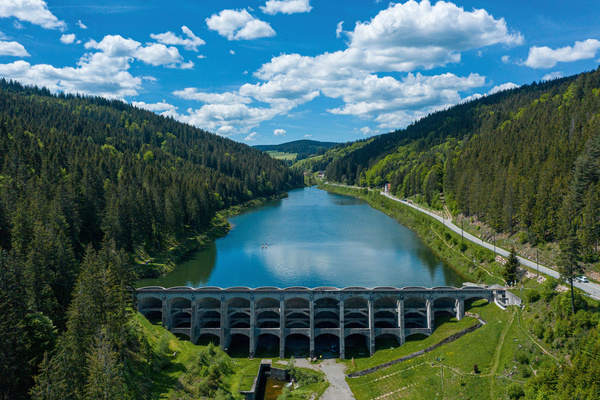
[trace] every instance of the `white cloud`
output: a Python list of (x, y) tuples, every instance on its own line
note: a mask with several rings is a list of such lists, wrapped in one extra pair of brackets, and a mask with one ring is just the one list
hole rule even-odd
[(547, 81), (557, 79), (564, 77), (564, 73), (559, 71), (555, 71), (557, 72), (552, 72), (548, 74), (544, 75), (545, 76), (541, 79), (544, 81)]
[[(79, 60), (76, 67), (57, 68), (51, 65), (43, 64), (32, 65), (22, 60), (7, 64), (0, 64), (0, 75), (10, 79), (14, 79), (26, 84), (45, 86), (55, 92), (59, 91), (95, 95), (111, 98), (123, 98), (127, 96), (135, 96), (141, 88), (143, 80), (154, 81), (154, 77), (135, 77), (128, 72), (134, 60), (139, 60), (152, 65), (164, 65), (168, 67), (188, 68), (190, 63), (183, 63), (181, 57), (176, 48), (172, 47), (168, 48), (162, 44), (151, 44), (144, 47), (137, 41), (119, 36), (106, 36), (99, 42), (92, 40), (85, 44), (85, 49), (98, 51), (85, 53)], [(168, 110), (164, 112), (174, 112), (174, 110)]]
[(184, 39), (174, 33), (169, 31), (164, 33), (158, 34), (151, 34), (150, 36), (154, 39), (163, 44), (168, 45), (182, 45), (185, 49), (197, 52), (198, 50), (198, 46), (204, 45), (206, 42), (200, 38), (195, 35), (190, 29), (185, 26), (182, 26), (182, 31), (188, 37)]
[(0, 40), (7, 40), (10, 38), (2, 32), (0, 30)]
[(528, 58), (521, 64), (533, 68), (552, 68), (559, 62), (572, 62), (581, 60), (594, 58), (597, 52), (600, 48), (600, 41), (593, 39), (588, 39), (582, 42), (576, 41), (574, 47), (568, 46), (556, 49), (555, 50), (545, 46), (541, 47), (534, 46), (529, 49)]
[(343, 25), (344, 21), (341, 21), (337, 24), (336, 29), (336, 38), (341, 38), (341, 34), (343, 33)]
[(80, 27), (78, 28), (85, 30), (89, 28), (84, 24), (84, 22), (83, 24), (81, 20), (78, 20), (77, 25)]
[(251, 98), (230, 92), (220, 93), (210, 93), (200, 92), (195, 88), (186, 88), (183, 90), (174, 91), (173, 95), (186, 100), (192, 100), (214, 104), (247, 104), (252, 102)]
[(508, 82), (494, 87), (486, 94), (491, 95), (502, 91), (509, 90), (520, 87), (521, 86), (511, 82)]
[(177, 110), (178, 107), (165, 102), (164, 98), (161, 102), (155, 103), (149, 103), (132, 101), (133, 106), (144, 109), (154, 112), (171, 111)]
[(364, 136), (376, 133), (376, 132), (369, 127), (367, 126), (364, 127), (359, 129), (359, 130), (363, 135)]
[(24, 84), (44, 86), (55, 92), (60, 91), (75, 93), (90, 94), (112, 98), (121, 98), (136, 95), (141, 87), (142, 79), (131, 75), (127, 71), (129, 64), (126, 58), (119, 58), (109, 57), (104, 53), (100, 52), (82, 57), (78, 63), (78, 68), (68, 67), (58, 68), (45, 64), (32, 65), (22, 60), (7, 64), (0, 64), (0, 75), (10, 79), (17, 80)]
[(248, 141), (254, 141), (260, 137), (261, 136), (257, 134), (259, 133), (253, 132), (252, 132), (243, 140)]
[(505, 64), (506, 64), (510, 63), (511, 59), (510, 61), (510, 56), (506, 55), (501, 57), (501, 61)]
[(287, 133), (286, 130), (282, 129), (275, 129), (274, 132), (274, 136), (286, 136)]
[(126, 39), (118, 35), (106, 35), (100, 43), (92, 40), (85, 44), (85, 49), (96, 49), (100, 50), (111, 57), (119, 57), (134, 58), (154, 66), (162, 65), (184, 69), (190, 68), (194, 64), (183, 63), (181, 55), (176, 47), (168, 47), (163, 44), (151, 43), (143, 47), (140, 42), (131, 39)]
[(231, 55), (235, 55), (235, 51), (234, 50), (230, 50), (229, 53)]
[(313, 136), (310, 134), (306, 134), (305, 133), (304, 138), (309, 138)]
[(14, 17), (21, 21), (29, 22), (47, 29), (58, 29), (62, 31), (66, 29), (66, 25), (65, 22), (60, 20), (49, 10), (46, 2), (42, 0), (2, 0), (0, 3), (0, 17), (5, 18), (9, 18)]
[(0, 41), (0, 56), (4, 56), (25, 57), (30, 56), (24, 47), (19, 43), (15, 41)]
[(71, 44), (75, 41), (76, 37), (76, 35), (74, 34), (63, 34), (60, 39), (60, 42), (66, 44)]
[[(376, 122), (379, 129), (397, 129), (438, 110), (447, 108), (462, 101), (462, 93), (471, 91), (486, 84), (486, 78), (475, 73), (462, 77), (449, 73), (429, 76), (411, 72), (418, 68), (433, 68), (461, 60), (461, 52), (498, 44), (509, 45), (521, 44), (524, 40), (520, 33), (510, 32), (503, 19), (496, 19), (483, 9), (469, 12), (451, 3), (439, 2), (432, 6), (427, 0), (420, 3), (412, 1), (402, 4), (392, 4), (369, 21), (357, 23), (353, 31), (343, 31), (342, 21), (337, 26), (336, 35), (346, 34), (349, 41), (346, 49), (311, 57), (298, 54), (282, 54), (263, 65), (254, 74), (261, 82), (244, 84), (236, 91), (221, 93), (206, 93), (190, 88), (173, 93), (179, 97), (205, 102), (201, 108), (187, 110), (187, 115), (177, 115), (180, 120), (226, 135), (249, 132), (260, 123), (289, 112), (293, 109), (320, 96), (341, 100), (343, 104), (327, 111), (334, 114), (351, 115)], [(239, 40), (242, 27), (253, 17), (247, 11), (224, 10), (206, 19), (209, 28), (232, 40)], [(402, 79), (379, 74), (386, 72), (408, 72)], [(364, 134), (374, 134), (372, 128), (366, 127), (360, 131)], [(477, 94), (466, 98), (476, 98)]]
[(260, 7), (263, 13), (271, 15), (274, 15), (278, 13), (290, 14), (310, 12), (312, 8), (309, 3), (309, 0), (268, 0), (265, 5)]
[(187, 114), (180, 114), (176, 118), (181, 121), (225, 136), (233, 134), (246, 133), (263, 122), (271, 119), (282, 112), (276, 109), (259, 107), (251, 107), (245, 104), (205, 104), (201, 108), (197, 109), (188, 108)]
[(248, 40), (266, 37), (271, 37), (277, 35), (269, 24), (254, 17), (246, 10), (234, 10), (226, 9), (206, 19), (206, 22), (209, 29), (216, 31), (222, 36), (227, 37), (228, 40)]

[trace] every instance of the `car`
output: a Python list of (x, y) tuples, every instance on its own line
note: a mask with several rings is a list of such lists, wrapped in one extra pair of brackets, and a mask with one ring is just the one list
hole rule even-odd
[(576, 278), (579, 282), (584, 283), (589, 283), (588, 279), (584, 276), (579, 276), (581, 277)]

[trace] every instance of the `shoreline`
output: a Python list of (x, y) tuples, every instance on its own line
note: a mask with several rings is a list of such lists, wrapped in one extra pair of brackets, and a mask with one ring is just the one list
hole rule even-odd
[(318, 185), (318, 188), (330, 192), (345, 195), (364, 200), (374, 209), (381, 211), (415, 233), (433, 253), (437, 255), (447, 266), (467, 281), (478, 283), (497, 284), (504, 284), (499, 277), (489, 274), (488, 270), (482, 274), (470, 257), (466, 256), (450, 243), (452, 239), (458, 239), (450, 234), (451, 239), (447, 240), (439, 234), (444, 231), (439, 232), (433, 227), (430, 218), (408, 209), (396, 207), (386, 207), (392, 201), (377, 193), (373, 196), (372, 192), (362, 190), (358, 188), (337, 186), (323, 183)]
[(171, 247), (161, 251), (145, 260), (137, 259), (134, 265), (135, 270), (137, 274), (136, 283), (144, 279), (148, 279), (157, 278), (171, 272), (183, 261), (191, 254), (199, 250), (204, 246), (228, 234), (232, 227), (227, 219), (252, 209), (259, 207), (271, 201), (280, 200), (288, 197), (288, 193), (284, 192), (277, 195), (263, 198), (254, 199), (244, 203), (229, 207), (216, 213), (211, 222), (211, 227), (204, 231), (188, 237)]

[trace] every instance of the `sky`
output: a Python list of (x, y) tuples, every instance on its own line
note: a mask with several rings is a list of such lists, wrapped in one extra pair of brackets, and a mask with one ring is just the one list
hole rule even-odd
[(596, 0), (502, 0), (410, 1), (394, 3), (378, 0), (175, 0), (171, 1), (137, 0), (0, 0), (0, 76), (30, 85), (46, 86), (53, 92), (77, 93), (115, 98), (249, 145), (282, 143), (302, 139), (343, 142), (352, 141), (400, 129), (425, 116), (458, 103), (533, 82), (554, 79), (596, 69), (600, 61), (600, 8)]

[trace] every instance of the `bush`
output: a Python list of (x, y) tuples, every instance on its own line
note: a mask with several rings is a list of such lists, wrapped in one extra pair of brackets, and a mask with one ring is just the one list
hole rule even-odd
[(527, 353), (523, 351), (518, 351), (515, 356), (515, 358), (519, 363), (524, 365), (529, 364), (530, 361)]
[(527, 303), (534, 303), (538, 301), (541, 297), (540, 293), (536, 290), (527, 290), (525, 293), (525, 299)]
[(521, 398), (525, 395), (524, 391), (521, 385), (517, 383), (512, 383), (508, 386), (507, 390), (507, 394), (508, 396), (511, 400), (517, 400)]
[(464, 252), (468, 249), (468, 245), (463, 241), (461, 241), (459, 246), (459, 250), (462, 252)]

